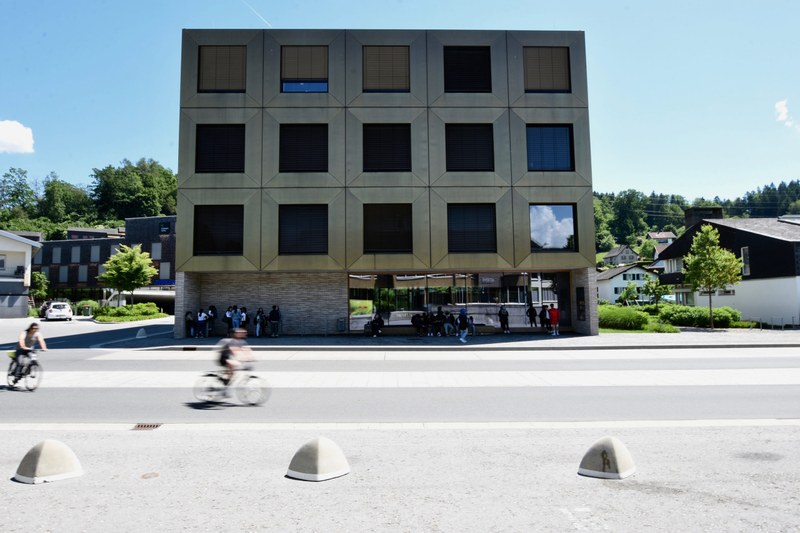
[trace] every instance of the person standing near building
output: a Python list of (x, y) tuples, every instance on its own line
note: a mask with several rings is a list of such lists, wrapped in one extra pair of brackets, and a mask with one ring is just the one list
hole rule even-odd
[(470, 323), (466, 310), (463, 308), (459, 310), (459, 315), (457, 321), (458, 335), (460, 343), (465, 343), (468, 341), (466, 339)]
[(556, 305), (551, 303), (549, 312), (550, 322), (553, 336), (558, 336), (559, 332), (560, 310), (554, 306)]
[(279, 328), (281, 319), (280, 311), (277, 305), (273, 305), (271, 310), (268, 316), (270, 331), (270, 337), (278, 337)]
[(531, 328), (535, 328), (536, 326), (537, 312), (532, 303), (529, 303), (529, 307), (526, 311), (526, 316), (528, 317)]
[(505, 334), (510, 333), (509, 326), (509, 314), (507, 309), (502, 304), (498, 312), (498, 316), (500, 323), (501, 327), (501, 331)]
[(539, 313), (540, 324), (545, 330), (548, 334), (551, 330), (548, 309), (547, 305), (543, 304), (541, 309)]
[(197, 315), (196, 338), (204, 337), (208, 336), (207, 326), (208, 316), (201, 307)]
[(213, 305), (209, 306), (207, 314), (208, 316), (207, 328), (210, 336), (215, 335), (215, 324), (218, 317), (218, 313), (216, 307)]
[(185, 313), (185, 336), (190, 338), (194, 338), (196, 334), (195, 327), (195, 317), (193, 312), (190, 310)]

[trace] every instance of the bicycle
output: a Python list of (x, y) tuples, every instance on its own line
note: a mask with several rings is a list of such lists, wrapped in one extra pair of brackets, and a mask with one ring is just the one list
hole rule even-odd
[(236, 395), (242, 403), (253, 406), (261, 405), (267, 401), (271, 392), (265, 380), (251, 373), (252, 366), (245, 366), (235, 372), (232, 382), (227, 384), (224, 379), (226, 373), (222, 370), (206, 373), (197, 380), (194, 387), (194, 394), (197, 399), (204, 402), (213, 403), (224, 401), (228, 397), (230, 388), (235, 389)]
[[(9, 365), (7, 376), (7, 383), (10, 388), (15, 388), (18, 382), (22, 381), (25, 388), (29, 391), (34, 391), (40, 384), (42, 377), (42, 368), (37, 359), (36, 352), (31, 350), (27, 355), (21, 355), (14, 360), (16, 350), (10, 350), (7, 355), (12, 359)], [(18, 364), (22, 364), (22, 369), (19, 377), (15, 376), (16, 370)]]

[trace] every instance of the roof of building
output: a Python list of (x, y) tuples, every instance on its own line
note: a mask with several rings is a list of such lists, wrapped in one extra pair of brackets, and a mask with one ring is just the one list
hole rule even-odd
[(647, 270), (644, 266), (635, 264), (631, 264), (629, 265), (621, 266), (612, 268), (599, 272), (596, 279), (597, 281), (608, 280), (613, 278), (631, 269), (635, 268), (639, 268), (646, 271)]
[(738, 230), (752, 233), (776, 239), (793, 242), (800, 242), (800, 218), (796, 217), (781, 217), (779, 218), (739, 218), (717, 219), (704, 219), (702, 223), (711, 223), (715, 225), (727, 227)]
[(676, 235), (671, 231), (665, 232), (650, 232), (647, 234), (648, 238), (655, 240), (656, 239), (675, 239)]
[(34, 241), (18, 235), (14, 233), (3, 230), (0, 230), (0, 236), (28, 245), (34, 248), (42, 248), (42, 243)]
[(627, 249), (633, 251), (628, 245), (623, 245), (610, 249), (604, 256), (604, 258), (609, 258), (614, 257), (621, 254), (622, 253)]

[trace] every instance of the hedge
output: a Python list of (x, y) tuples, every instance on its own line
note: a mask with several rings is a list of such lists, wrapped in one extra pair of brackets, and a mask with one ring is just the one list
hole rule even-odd
[[(707, 307), (695, 307), (676, 305), (672, 305), (661, 310), (659, 317), (661, 321), (677, 326), (692, 327), (709, 327), (709, 315)], [(741, 320), (741, 313), (738, 311), (729, 307), (720, 307), (712, 310), (715, 327), (729, 328), (731, 324)]]
[(623, 307), (612, 305), (599, 306), (599, 327), (604, 328), (631, 330), (642, 330), (649, 321), (647, 314), (629, 307)]

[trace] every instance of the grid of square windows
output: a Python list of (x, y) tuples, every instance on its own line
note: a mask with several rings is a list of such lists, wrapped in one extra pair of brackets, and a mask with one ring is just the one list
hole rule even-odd
[(213, 46), (200, 46), (198, 53), (199, 58), (198, 73), (198, 92), (229, 92), (234, 93), (246, 91), (246, 46), (233, 46), (215, 45)]
[(328, 93), (328, 46), (281, 46), (281, 91), (296, 93)]
[(362, 129), (363, 137), (363, 172), (400, 172), (412, 170), (411, 144), (411, 129), (410, 124), (364, 124)]
[(362, 50), (363, 62), (363, 92), (410, 92), (409, 57), (409, 46), (363, 46)]
[(452, 203), (447, 206), (447, 217), (448, 223), (447, 232), (449, 253), (496, 253), (497, 249), (496, 240), (496, 227), (495, 204), (473, 204), (469, 203), (461, 204)]
[(523, 52), (523, 59), (525, 92), (570, 92), (571, 88), (569, 54), (569, 49), (565, 47), (524, 47)]
[(195, 173), (243, 173), (245, 169), (245, 124), (197, 124), (196, 132)]
[(494, 171), (494, 151), (493, 124), (446, 124), (445, 128), (446, 146), (446, 171)]
[(244, 244), (244, 205), (194, 205), (193, 255), (232, 255), (239, 256), (243, 254)]
[(487, 46), (445, 46), (443, 58), (444, 80), (444, 92), (449, 93), (492, 93), (491, 62), (491, 49)]
[(324, 204), (287, 204), (279, 206), (279, 255), (310, 254), (328, 254), (328, 206)]
[(280, 124), (279, 154), (279, 172), (328, 172), (328, 124)]
[(528, 125), (526, 129), (527, 159), (527, 167), (529, 171), (575, 171), (574, 160), (573, 135), (572, 125), (560, 125), (548, 124), (546, 125)]
[(412, 210), (412, 204), (364, 204), (363, 209), (364, 253), (413, 253)]

